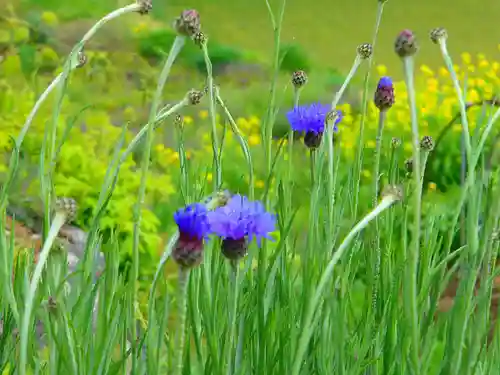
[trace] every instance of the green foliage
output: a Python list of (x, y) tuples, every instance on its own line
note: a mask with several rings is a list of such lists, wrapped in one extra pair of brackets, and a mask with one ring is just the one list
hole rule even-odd
[(304, 48), (298, 44), (293, 43), (282, 45), (280, 49), (280, 62), (281, 60), (280, 70), (284, 72), (291, 73), (297, 70), (303, 70), (307, 72), (311, 70), (311, 63)]

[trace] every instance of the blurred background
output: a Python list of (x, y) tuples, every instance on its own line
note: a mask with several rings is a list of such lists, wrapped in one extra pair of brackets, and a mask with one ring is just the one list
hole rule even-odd
[[(87, 228), (112, 153), (124, 125), (128, 125), (126, 140), (130, 140), (145, 122), (160, 67), (175, 37), (171, 24), (183, 9), (192, 8), (199, 10), (203, 30), (209, 37), (209, 51), (222, 96), (248, 139), (256, 167), (256, 192), (264, 193), (265, 175), (259, 125), (267, 107), (274, 43), (270, 18), (264, 0), (153, 0), (153, 12), (146, 16), (131, 14), (107, 24), (87, 45), (88, 65), (72, 74), (58, 122), (61, 131), (71, 125), (71, 134), (60, 151), (55, 178), (57, 196), (73, 196), (82, 206), (75, 225)], [(388, 168), (391, 137), (399, 137), (403, 142), (398, 161), (404, 174), (404, 161), (411, 151), (409, 117), (401, 63), (392, 49), (398, 31), (408, 28), (416, 33), (421, 47), (416, 59), (417, 99), (419, 103), (421, 135), (430, 135), (441, 141), (430, 160), (425, 182), (430, 204), (437, 209), (455, 194), (455, 188), (460, 181), (460, 122), (451, 122), (457, 112), (456, 97), (438, 48), (428, 38), (429, 29), (440, 26), (446, 27), (450, 36), (448, 44), (459, 76), (467, 83), (467, 100), (478, 104), (470, 110), (473, 129), (479, 129), (488, 112), (480, 101), (494, 98), (499, 89), (499, 34), (497, 26), (500, 2), (492, 0), (474, 2), (466, 0), (389, 0), (385, 5), (370, 84), (370, 99), (379, 76), (389, 75), (395, 80), (396, 104), (389, 112), (382, 163)], [(16, 137), (36, 99), (61, 68), (64, 58), (74, 45), (100, 17), (130, 2), (114, 0), (0, 0), (0, 181), (4, 177), (12, 144), (11, 137)], [(278, 85), (278, 103), (281, 109), (277, 117), (275, 129), (276, 143), (289, 131), (284, 112), (291, 107), (293, 92), (289, 84), (291, 72), (302, 68), (309, 76), (309, 83), (303, 91), (301, 103), (328, 102), (344, 79), (354, 59), (357, 45), (372, 41), (378, 0), (287, 0), (280, 52), (283, 58)], [(183, 201), (179, 191), (179, 153), (176, 145), (179, 138), (172, 121), (168, 119), (157, 133), (148, 188), (148, 209), (144, 211), (142, 252), (154, 264), (172, 227), (172, 213)], [(38, 169), (45, 125), (52, 119), (53, 101), (52, 97), (40, 111), (24, 143), (19, 176), (11, 210), (33, 232), (37, 231), (37, 218), (41, 210)], [(194, 187), (200, 191), (211, 182), (211, 150), (207, 106), (207, 102), (185, 110), (183, 131)], [(115, 233), (123, 243), (124, 258), (131, 248), (132, 210), (140, 180), (136, 171), (140, 158), (140, 150), (129, 159), (121, 174), (121, 179), (103, 222), (103, 234)], [(340, 174), (346, 176), (352, 164), (359, 135), (361, 91), (365, 67), (357, 73), (339, 109), (345, 113), (337, 139), (342, 151)], [(203, 56), (197, 47), (189, 42), (182, 52), (165, 89), (164, 104), (178, 102), (190, 88), (203, 89), (205, 79)], [(248, 188), (244, 159), (236, 141), (228, 134), (224, 140), (224, 185), (234, 191), (245, 192)], [(362, 174), (369, 195), (377, 113), (371, 103), (367, 115), (367, 133), (364, 140), (365, 158)], [(302, 145), (296, 144), (296, 190), (305, 193), (308, 188), (307, 158)], [(307, 194), (297, 194), (297, 206), (305, 208), (298, 213), (297, 226), (307, 220)], [(270, 0), (271, 7), (278, 13), (281, 1)], [(225, 130), (224, 119), (219, 118), (220, 131)], [(271, 181), (271, 193), (277, 189)]]

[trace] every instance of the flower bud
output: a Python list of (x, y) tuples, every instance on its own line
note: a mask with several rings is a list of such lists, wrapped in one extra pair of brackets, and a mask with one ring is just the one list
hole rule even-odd
[(203, 98), (204, 93), (200, 91), (196, 90), (190, 90), (188, 93), (188, 100), (190, 105), (196, 105), (200, 103), (202, 98)]
[(201, 47), (207, 43), (208, 39), (206, 35), (201, 31), (199, 31), (194, 34), (193, 39), (194, 43), (201, 48)]
[(73, 221), (76, 216), (77, 209), (77, 205), (75, 200), (71, 198), (67, 198), (63, 197), (56, 200), (56, 203), (55, 208), (56, 214), (60, 214), (65, 216), (67, 222)]
[(370, 58), (373, 52), (373, 48), (371, 44), (369, 43), (363, 43), (357, 47), (357, 53), (362, 59), (366, 59)]
[(377, 86), (374, 97), (374, 102), (376, 107), (381, 111), (385, 111), (392, 107), (395, 101), (394, 87), (391, 77), (381, 77)]
[(389, 196), (393, 197), (395, 201), (401, 201), (404, 197), (403, 187), (396, 185), (386, 185), (382, 191), (382, 198), (389, 197)]
[(391, 141), (391, 147), (395, 149), (399, 148), (400, 147), (402, 143), (400, 138), (394, 137), (393, 137)]
[(149, 13), (152, 9), (152, 0), (137, 0), (137, 4), (141, 7), (140, 8), (138, 11), (139, 14), (144, 15)]
[(448, 36), (447, 34), (447, 30), (445, 28), (439, 27), (438, 28), (434, 28), (430, 33), (430, 38), (433, 43), (438, 44), (441, 39), (446, 40)]
[(88, 60), (87, 56), (84, 53), (83, 48), (78, 52), (77, 57), (77, 63), (76, 68), (80, 68), (84, 66), (87, 62)]
[(418, 50), (418, 44), (416, 40), (415, 36), (411, 30), (403, 30), (396, 39), (395, 44), (395, 52), (402, 58), (413, 56)]
[(201, 25), (200, 24), (200, 17), (198, 11), (192, 9), (189, 10), (184, 10), (178, 18), (174, 21), (174, 27), (178, 34), (189, 37), (194, 37), (200, 30)]
[(299, 89), (306, 85), (308, 81), (308, 79), (307, 75), (304, 71), (300, 70), (296, 71), (292, 74), (292, 83), (295, 88), (295, 89)]
[(413, 159), (411, 158), (407, 158), (404, 163), (406, 171), (409, 173), (412, 173), (413, 171)]
[(422, 150), (429, 152), (433, 150), (434, 148), (434, 141), (432, 137), (430, 136), (425, 136), (421, 139), (420, 144), (420, 146)]

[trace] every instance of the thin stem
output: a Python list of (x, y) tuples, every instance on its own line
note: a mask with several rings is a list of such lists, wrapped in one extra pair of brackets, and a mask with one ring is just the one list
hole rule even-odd
[(472, 154), (472, 150), (467, 114), (467, 108), (462, 92), (458, 78), (454, 69), (453, 64), (451, 57), (448, 52), (445, 38), (440, 38), (439, 43), (440, 49), (444, 60), (451, 77), (456, 94), (458, 98), (462, 123), (462, 127), (465, 146), (467, 158), (470, 159)]
[(208, 52), (207, 44), (205, 42), (202, 47), (207, 73), (207, 80), (209, 99), (209, 110), (211, 122), (212, 130), (211, 135), (212, 139), (213, 157), (213, 191), (217, 191), (221, 185), (222, 181), (222, 172), (220, 163), (219, 152), (219, 148), (217, 132), (215, 100), (212, 66)]
[(409, 270), (408, 279), (409, 296), (411, 303), (408, 307), (410, 317), (412, 350), (411, 351), (411, 359), (415, 374), (419, 374), (419, 362), (418, 358), (419, 352), (419, 325), (417, 301), (418, 300), (417, 283), (418, 261), (420, 246), (421, 201), (422, 187), (420, 161), (420, 154), (418, 126), (414, 81), (414, 61), (412, 56), (403, 58), (405, 75), (405, 79), (408, 95), (408, 99), (411, 115), (411, 120), (413, 147), (413, 172), (415, 187), (413, 199), (414, 199), (414, 205), (413, 209), (414, 213), (413, 230), (412, 238), (413, 246), (409, 253)]
[[(294, 168), (293, 164), (294, 136), (295, 135), (293, 129), (290, 128), (288, 135), (288, 176), (289, 186), (290, 188), (293, 180), (293, 172)], [(294, 108), (298, 107), (300, 98), (301, 88), (296, 88), (294, 91), (293, 106)], [(291, 195), (292, 195), (290, 191), (290, 199), (292, 199)]]
[(300, 335), (296, 355), (293, 364), (292, 375), (298, 375), (300, 371), (303, 362), (303, 358), (310, 340), (312, 334), (313, 328), (312, 324), (315, 311), (319, 304), (323, 291), (333, 275), (334, 268), (355, 237), (373, 220), (384, 211), (399, 199), (393, 195), (388, 195), (383, 198), (378, 206), (364, 217), (348, 234), (335, 252), (327, 265), (315, 290), (313, 296), (309, 301), (302, 327), (302, 332)]
[(346, 78), (341, 87), (336, 93), (333, 98), (331, 105), (331, 109), (332, 111), (336, 108), (346, 89), (348, 85), (354, 76), (362, 61), (363, 61), (361, 57), (357, 55), (351, 68)]
[(57, 235), (64, 224), (66, 219), (66, 215), (58, 213), (55, 216), (42, 249), (39, 255), (39, 259), (34, 271), (33, 275), (25, 300), (25, 309), (22, 318), (22, 322), (20, 334), (19, 374), (22, 375), (26, 375), (27, 357), (28, 341), (29, 343), (31, 317), (33, 310), (34, 301), (44, 268), (49, 256), (52, 246)]
[(227, 375), (237, 373), (238, 369), (236, 368), (233, 369), (233, 358), (236, 358), (236, 353), (233, 353), (233, 349), (235, 341), (237, 321), (238, 298), (239, 290), (239, 268), (238, 261), (230, 261), (231, 273), (231, 278), (233, 289), (233, 293), (230, 316), (229, 335), (229, 349), (227, 355)]
[[(145, 148), (142, 155), (141, 168), (141, 176), (137, 200), (135, 209), (133, 233), (133, 245), (132, 292), (134, 296), (134, 301), (137, 301), (137, 281), (139, 274), (139, 257), (140, 231), (142, 208), (144, 203), (146, 192), (147, 177), (149, 166), (152, 145), (154, 138), (154, 126), (148, 126)], [(178, 35), (174, 41), (167, 59), (165, 63), (159, 78), (155, 94), (153, 98), (149, 115), (148, 124), (153, 124), (157, 114), (164, 87), (174, 62), (185, 43), (186, 38)], [(136, 324), (135, 319), (132, 325), (133, 355), (132, 356), (132, 373), (136, 368), (136, 361), (137, 357), (135, 352), (138, 346), (135, 343), (137, 339)]]
[(315, 182), (315, 177), (316, 157), (316, 150), (314, 149), (310, 149), (310, 174), (311, 184), (312, 190), (314, 190)]
[(185, 329), (186, 319), (187, 303), (188, 285), (190, 272), (189, 268), (179, 267), (178, 290), (178, 320), (176, 341), (175, 348), (173, 375), (182, 375), (183, 359), (185, 340)]
[[(383, 131), (387, 112), (386, 110), (381, 110), (379, 113), (379, 121), (376, 139), (375, 158), (374, 162), (373, 183), (373, 206), (376, 207), (378, 201), (379, 193), (380, 163)], [(375, 255), (374, 276), (372, 296), (372, 308), (374, 312), (376, 312), (377, 304), (379, 281), (380, 276), (381, 254), (380, 241), (379, 224), (378, 217), (375, 221)]]
[(245, 157), (247, 163), (249, 174), (249, 199), (253, 201), (254, 193), (254, 175), (252, 158), (248, 143), (245, 138), (241, 132), (229, 110), (220, 96), (218, 90), (216, 90), (216, 99), (219, 104), (223, 110), (229, 122), (232, 131), (241, 147)]
[(354, 202), (353, 217), (356, 217), (357, 213), (359, 190), (363, 162), (364, 138), (365, 125), (368, 102), (368, 91), (372, 67), (373, 67), (374, 54), (384, 8), (385, 2), (378, 1), (378, 4), (373, 36), (372, 43), (372, 54), (368, 61), (368, 65), (364, 80), (362, 99), (362, 108), (357, 149), (356, 168), (354, 171), (355, 182), (353, 192)]

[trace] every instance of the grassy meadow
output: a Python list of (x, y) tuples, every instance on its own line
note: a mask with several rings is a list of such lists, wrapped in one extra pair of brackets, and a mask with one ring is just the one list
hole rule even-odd
[[(13, 0), (0, 6), (0, 374), (255, 374), (440, 374), (497, 374), (500, 363), (500, 333), (497, 321), (500, 278), (497, 266), (500, 224), (499, 90), (500, 51), (494, 28), (500, 5), (490, 0), (477, 5), (464, 1), (371, 1), (232, 0), (158, 1), (110, 1)], [(72, 229), (85, 234), (80, 243), (67, 236)], [(38, 241), (36, 245), (23, 240), (25, 231)], [(413, 30), (419, 48), (413, 48), (413, 34), (400, 33), (405, 29)]]

